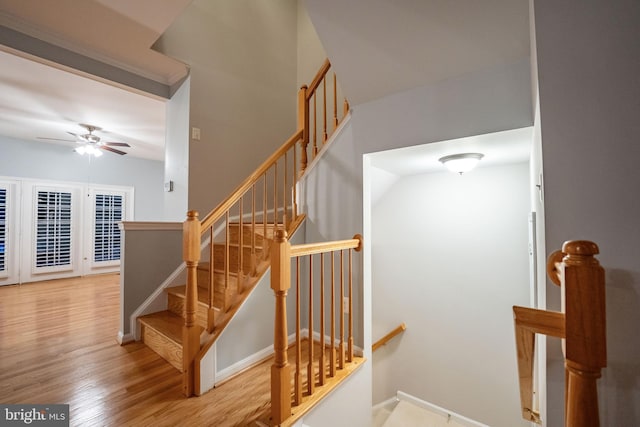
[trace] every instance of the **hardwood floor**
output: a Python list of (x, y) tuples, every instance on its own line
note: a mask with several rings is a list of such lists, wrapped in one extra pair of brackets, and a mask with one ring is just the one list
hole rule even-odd
[(119, 275), (103, 275), (43, 282), (14, 286), (0, 287), (0, 403), (66, 403), (70, 405), (71, 426), (224, 426), (249, 425), (253, 419), (264, 417), (269, 409), (269, 362), (259, 365), (252, 375), (234, 378), (201, 397), (186, 399), (181, 393), (181, 377), (179, 372), (140, 342), (119, 346), (115, 339), (118, 329), (119, 295)]

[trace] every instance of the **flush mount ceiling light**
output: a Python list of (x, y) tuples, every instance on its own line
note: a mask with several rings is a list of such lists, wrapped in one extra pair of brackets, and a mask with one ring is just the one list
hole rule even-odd
[(462, 154), (457, 154), (445, 156), (438, 160), (445, 165), (450, 171), (460, 174), (460, 175), (473, 169), (477, 164), (485, 155), (478, 153), (460, 153)]

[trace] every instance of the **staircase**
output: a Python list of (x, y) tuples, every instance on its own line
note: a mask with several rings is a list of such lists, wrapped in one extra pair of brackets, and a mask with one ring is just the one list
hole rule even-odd
[[(249, 224), (229, 223), (229, 244), (219, 238), (213, 245), (213, 273), (211, 269), (211, 262), (204, 262), (197, 266), (197, 297), (196, 322), (201, 341), (215, 340), (266, 272), (268, 265), (268, 249), (273, 239), (274, 229), (283, 224), (255, 224), (255, 229)], [(183, 370), (183, 353), (182, 330), (185, 318), (186, 284), (165, 289), (168, 309), (139, 317), (142, 341), (182, 373)], [(213, 289), (213, 310), (209, 310), (210, 289)], [(254, 248), (244, 242), (255, 242)], [(213, 277), (213, 286), (209, 285)]]
[[(329, 138), (339, 127), (336, 77), (333, 73), (333, 102), (327, 102), (327, 75), (331, 64), (326, 60), (309, 86), (303, 86), (298, 93), (298, 130), (222, 202), (200, 221), (198, 212), (189, 211), (183, 225), (183, 258), (186, 268), (186, 284), (165, 289), (168, 309), (138, 317), (142, 341), (181, 373), (183, 380), (183, 393), (187, 396), (204, 394), (213, 386), (214, 368), (212, 347), (269, 268), (271, 272), (271, 288), (275, 294), (275, 318), (273, 327), (273, 360), (270, 371), (270, 395), (249, 416), (255, 421), (270, 425), (292, 425), (363, 364), (364, 359), (354, 351), (352, 252), (362, 249), (362, 238), (358, 234), (349, 240), (306, 244), (292, 246), (288, 239), (306, 218), (298, 209), (297, 183), (304, 175), (308, 165), (320, 155)], [(287, 293), (290, 288), (296, 294), (295, 324), (293, 334), (288, 334), (287, 315)], [(246, 395), (259, 389), (243, 390), (243, 400), (251, 400)], [(346, 118), (349, 108), (345, 100), (342, 118)], [(320, 291), (320, 301), (314, 304), (314, 292)], [(295, 351), (292, 363), (288, 362), (288, 351)], [(319, 313), (314, 321), (314, 305), (319, 305)], [(320, 331), (313, 331), (316, 322), (321, 324)], [(300, 296), (306, 292), (308, 296), (302, 303)], [(327, 110), (327, 105), (333, 105), (333, 114)], [(246, 416), (240, 423), (247, 424)], [(271, 299), (264, 304), (274, 304)], [(295, 343), (289, 345), (292, 336)]]

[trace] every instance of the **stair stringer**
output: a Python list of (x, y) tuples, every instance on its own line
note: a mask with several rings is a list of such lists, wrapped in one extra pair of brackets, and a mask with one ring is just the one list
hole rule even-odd
[[(214, 388), (217, 384), (271, 356), (273, 352), (273, 341), (275, 309), (274, 294), (270, 287), (270, 266), (240, 305), (235, 314), (214, 342), (201, 357), (196, 359), (195, 375), (199, 379), (194, 390), (196, 395), (201, 395)], [(287, 300), (288, 330), (293, 332), (295, 324), (295, 290), (291, 288)], [(289, 239), (294, 244), (304, 243), (305, 229), (304, 220)], [(295, 336), (291, 335), (288, 340), (292, 343)], [(242, 341), (236, 338), (242, 336)], [(244, 349), (239, 347), (245, 345)]]

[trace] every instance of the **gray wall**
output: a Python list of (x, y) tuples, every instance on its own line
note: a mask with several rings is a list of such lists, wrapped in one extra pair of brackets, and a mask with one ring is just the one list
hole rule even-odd
[(488, 425), (499, 427), (526, 426), (519, 407), (518, 379), (512, 320), (512, 305), (529, 306), (529, 276), (528, 253), (529, 173), (527, 163), (480, 168), (460, 176), (449, 171), (403, 177), (393, 185), (373, 208), (370, 244), (372, 248), (373, 338), (378, 339), (404, 321), (409, 326), (399, 339), (393, 341), (373, 354), (374, 403), (383, 402), (400, 390)]
[(31, 141), (18, 140), (0, 136), (0, 175), (7, 176), (97, 184), (130, 186), (135, 188), (135, 221), (163, 219), (162, 207), (163, 189), (163, 162), (126, 156), (119, 156), (106, 153), (99, 158), (93, 158), (89, 164), (89, 156), (80, 156), (67, 146)]
[(327, 55), (320, 41), (306, 9), (301, 0), (298, 0), (297, 19), (297, 87), (299, 88), (303, 85), (309, 85), (327, 56)]
[(218, 204), (296, 130), (296, 44), (297, 2), (293, 0), (258, 2), (246, 0), (227, 0), (212, 2), (208, 0), (194, 0), (155, 45), (158, 50), (189, 65), (191, 82), (189, 126), (201, 128), (201, 140), (189, 142), (189, 209), (197, 209), (202, 217)]
[[(218, 371), (226, 368), (260, 351), (273, 345), (275, 310), (275, 302), (274, 293), (271, 287), (270, 269), (264, 276), (225, 329), (216, 343), (216, 367)], [(294, 262), (292, 260), (291, 286), (287, 295), (287, 326), (289, 336), (295, 332), (295, 306), (296, 298)], [(303, 244), (305, 227), (303, 223), (289, 240), (292, 245)]]
[[(182, 240), (183, 236), (182, 229), (176, 230), (125, 230), (123, 238), (121, 269), (121, 331), (123, 335), (134, 333), (130, 329), (130, 316), (182, 263)], [(149, 248), (158, 248), (163, 249), (153, 251)]]
[[(640, 2), (632, 0), (594, 1), (565, 0), (560, 2), (534, 1), (540, 102), (542, 149), (544, 158), (546, 242), (548, 252), (560, 247), (563, 241), (571, 239), (587, 239), (595, 241), (600, 247), (600, 261), (606, 272), (608, 367), (599, 383), (602, 426), (640, 426), (640, 337), (637, 331), (640, 320), (640, 269), (638, 259), (640, 204), (638, 193), (640, 178), (637, 159), (640, 155), (640, 81)], [(558, 340), (550, 340), (548, 346), (548, 386), (549, 426), (561, 425), (563, 417), (563, 369)], [(560, 293), (550, 284), (547, 290), (548, 309), (559, 309)]]

